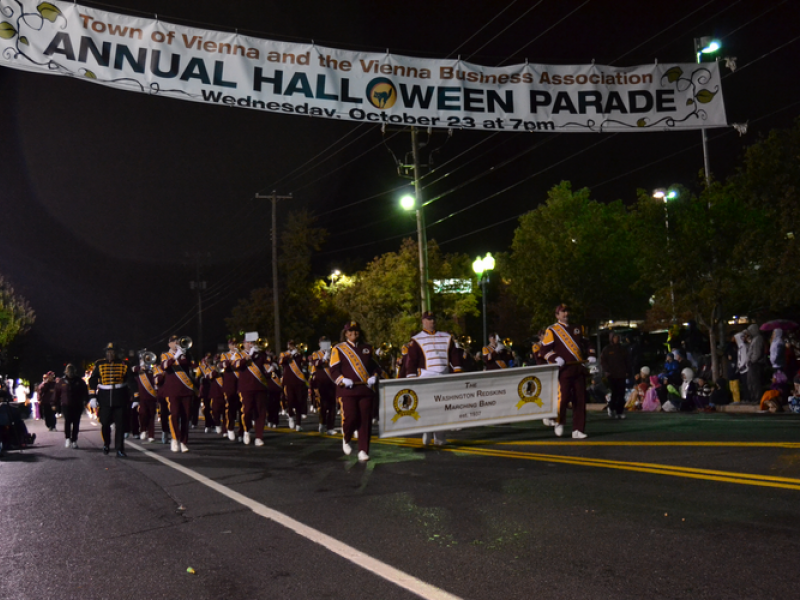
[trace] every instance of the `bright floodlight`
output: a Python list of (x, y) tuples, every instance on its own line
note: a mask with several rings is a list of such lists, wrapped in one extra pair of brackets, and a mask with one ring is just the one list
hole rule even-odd
[(666, 199), (667, 195), (667, 190), (662, 188), (660, 188), (653, 191), (652, 197), (656, 199)]
[(404, 195), (400, 200), (401, 207), (406, 210), (412, 210), (415, 208), (416, 202), (415, 198), (410, 195)]
[(715, 52), (721, 48), (721, 44), (716, 40), (712, 40), (709, 44), (700, 50), (701, 53), (706, 54)]
[(493, 270), (495, 266), (495, 260), (489, 252), (483, 259), (483, 266), (484, 270), (489, 271)]
[(479, 257), (473, 262), (472, 266), (473, 270), (476, 274), (481, 275), (484, 271), (484, 266), (483, 261), (484, 260)]

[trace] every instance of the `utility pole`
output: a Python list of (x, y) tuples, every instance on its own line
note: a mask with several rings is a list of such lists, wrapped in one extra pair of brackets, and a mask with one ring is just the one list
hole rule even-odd
[(274, 318), (274, 329), (273, 346), (278, 354), (281, 348), (280, 329), (279, 295), (278, 278), (277, 241), (277, 200), (292, 199), (292, 194), (280, 196), (274, 189), (271, 195), (265, 195), (255, 194), (256, 199), (270, 199), (272, 203), (272, 222), (271, 233), (272, 255), (273, 304)]
[(421, 304), (422, 312), (431, 311), (431, 304), (428, 286), (428, 262), (427, 237), (422, 198), (422, 189), (420, 183), (419, 168), (420, 170), (419, 153), (419, 146), (416, 127), (411, 126), (411, 134), (414, 183), (417, 206), (416, 214), (418, 235), (420, 279)]
[(190, 282), (190, 289), (197, 291), (197, 299), (198, 307), (197, 309), (198, 319), (197, 343), (196, 347), (201, 357), (203, 354), (203, 316), (202, 297), (203, 293), (207, 288), (207, 282), (201, 279), (201, 272), (200, 261), (203, 256), (202, 253), (195, 253), (193, 256), (195, 260), (196, 279)]

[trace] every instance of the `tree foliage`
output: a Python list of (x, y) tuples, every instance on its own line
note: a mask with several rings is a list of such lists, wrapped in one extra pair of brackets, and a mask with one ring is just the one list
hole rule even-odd
[(16, 337), (27, 332), (35, 320), (35, 312), (24, 298), (16, 292), (7, 280), (0, 275), (0, 349), (6, 348)]
[[(315, 288), (311, 262), (314, 252), (319, 251), (327, 236), (327, 230), (314, 226), (315, 218), (305, 210), (289, 213), (281, 233), (278, 256), (280, 281), (279, 294), (282, 343), (291, 338), (307, 340), (315, 333), (316, 321), (323, 314), (320, 297)], [(225, 320), (230, 333), (236, 334), (241, 331), (258, 331), (262, 337), (272, 340), (274, 335), (274, 304), (272, 287), (268, 285), (253, 290), (248, 298), (242, 299), (234, 308), (231, 316)]]
[(587, 187), (573, 193), (570, 182), (563, 182), (549, 190), (546, 202), (522, 217), (514, 235), (510, 254), (499, 261), (499, 273), (510, 280), (510, 289), (521, 305), (533, 314), (533, 328), (537, 329), (553, 321), (553, 307), (562, 302), (569, 304), (576, 317), (589, 319), (630, 318), (642, 313), (647, 296), (644, 290), (632, 288), (639, 278), (624, 206), (618, 201), (607, 205), (591, 200)]
[[(420, 328), (420, 307), (419, 270), (417, 243), (407, 238), (402, 243), (398, 252), (390, 252), (375, 258), (364, 269), (353, 276), (353, 285), (342, 289), (335, 297), (335, 303), (339, 310), (349, 318), (359, 321), (374, 344), (389, 343), (396, 347), (408, 341)], [(439, 315), (438, 328), (457, 334), (463, 333), (463, 316), (478, 314), (475, 294), (435, 294), (432, 298), (432, 308)], [(472, 278), (469, 256), (460, 254), (443, 256), (435, 242), (429, 242), (428, 247), (429, 274), (431, 278)]]

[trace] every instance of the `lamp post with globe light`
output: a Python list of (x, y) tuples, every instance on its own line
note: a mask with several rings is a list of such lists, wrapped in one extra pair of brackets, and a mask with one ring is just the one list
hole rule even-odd
[[(708, 36), (697, 38), (694, 39), (694, 44), (697, 64), (701, 64), (703, 55), (709, 55), (715, 53), (722, 48), (720, 42)], [(708, 154), (706, 128), (701, 127), (703, 155), (704, 157), (704, 168), (706, 185), (710, 187), (710, 177), (711, 177), (709, 156)]]
[[(667, 236), (667, 253), (669, 258), (670, 246), (669, 221), (668, 210), (668, 202), (678, 197), (678, 192), (674, 190), (668, 190), (663, 188), (659, 188), (653, 191), (652, 197), (658, 200), (662, 200), (664, 204), (665, 218), (665, 224)], [(675, 306), (673, 281), (670, 279), (670, 289), (672, 313), (672, 322), (675, 323)]]
[(473, 270), (478, 276), (482, 291), (482, 308), (483, 330), (483, 346), (488, 345), (487, 314), (487, 300), (486, 285), (488, 284), (491, 272), (495, 266), (495, 260), (488, 251), (484, 258), (479, 257), (472, 263)]

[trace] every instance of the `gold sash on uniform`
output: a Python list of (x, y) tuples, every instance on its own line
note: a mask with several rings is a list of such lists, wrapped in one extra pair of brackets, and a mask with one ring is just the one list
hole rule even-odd
[(565, 346), (575, 358), (578, 361), (583, 361), (582, 353), (575, 341), (562, 325), (560, 323), (556, 323), (549, 328), (555, 333)]
[(346, 358), (363, 382), (367, 382), (369, 378), (369, 374), (359, 355), (355, 351), (347, 342), (335, 346)]
[(265, 375), (258, 365), (254, 363), (248, 364), (248, 369), (259, 382), (266, 388), (268, 387), (268, 382)]
[(151, 383), (146, 373), (139, 374), (139, 379), (142, 385), (147, 392), (153, 397), (157, 397), (157, 391)]
[(290, 358), (288, 362), (291, 370), (296, 376), (299, 379), (306, 383), (305, 375), (294, 360)]

